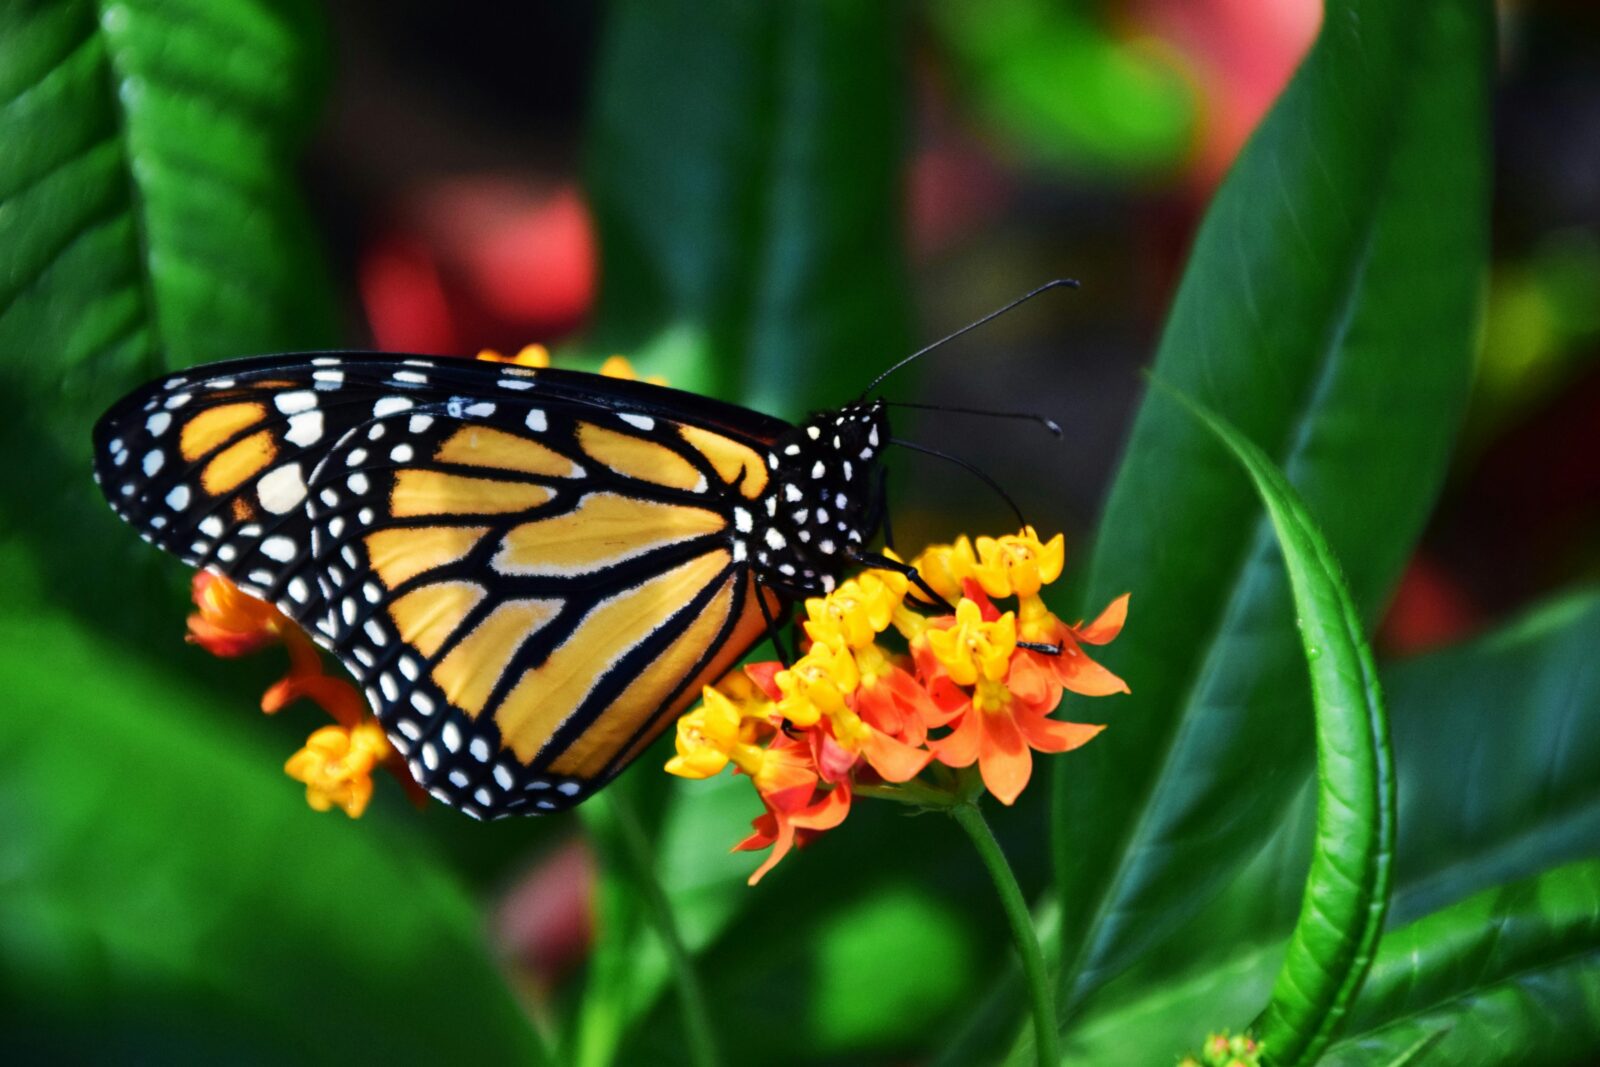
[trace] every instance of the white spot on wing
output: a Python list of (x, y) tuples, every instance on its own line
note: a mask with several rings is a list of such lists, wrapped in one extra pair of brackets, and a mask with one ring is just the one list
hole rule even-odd
[(381, 418), (411, 409), (414, 405), (413, 401), (408, 398), (399, 396), (386, 396), (375, 402), (372, 410), (373, 418)]
[(261, 542), (259, 549), (262, 554), (278, 562), (287, 563), (294, 557), (296, 549), (294, 542), (287, 536), (271, 536)]
[(281, 413), (287, 415), (292, 415), (314, 409), (317, 405), (317, 398), (313, 392), (306, 390), (299, 390), (280, 394), (275, 397), (274, 404)]
[(314, 409), (297, 413), (290, 417), (288, 427), (284, 437), (288, 442), (302, 448), (315, 444), (321, 438), (324, 427), (324, 416), (322, 411)]
[(307, 491), (299, 463), (290, 463), (278, 467), (261, 477), (257, 485), (257, 493), (263, 507), (274, 514), (285, 514), (300, 506), (306, 496)]

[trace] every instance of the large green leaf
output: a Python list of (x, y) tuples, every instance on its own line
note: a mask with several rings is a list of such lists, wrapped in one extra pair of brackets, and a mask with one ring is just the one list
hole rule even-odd
[(6, 507), (6, 520), (34, 536), (56, 589), (113, 611), (149, 572), (150, 553), (112, 519), (88, 482), (89, 427), (106, 404), (147, 377), (197, 360), (328, 343), (333, 319), (329, 287), (293, 179), (293, 158), (323, 81), (317, 8), (308, 0), (69, 0), (40, 4), (13, 0), (0, 5), (0, 321), (0, 380), (11, 415), (0, 423), (0, 450), (31, 462), (6, 465), (0, 490), (25, 507)]
[(1318, 793), (1315, 842), (1301, 910), (1269, 1003), (1260, 1021), (1259, 1034), (1277, 1065), (1313, 1064), (1332, 1039), (1361, 986), (1387, 910), (1395, 832), (1395, 777), (1384, 704), (1375, 664), (1354, 603), (1330, 549), (1281, 471), (1254, 445), (1208, 411), (1197, 409), (1200, 418), (1223, 440), (1249, 474), (1268, 511), (1285, 560), (1310, 676), (1315, 713)]
[[(1313, 52), (1240, 158), (1206, 216), (1163, 337), (1156, 369), (1160, 377), (1220, 413), (1282, 468), (1326, 532), (1365, 619), (1379, 610), (1431, 507), (1465, 399), (1484, 253), (1486, 204), (1486, 89), (1492, 9), (1484, 0), (1444, 0), (1401, 6), (1370, 0), (1331, 2)], [(1247, 862), (1311, 767), (1310, 721), (1286, 582), (1248, 486), (1205, 431), (1169, 398), (1153, 393), (1142, 407), (1106, 509), (1091, 569), (1090, 610), (1126, 589), (1135, 592), (1128, 633), (1107, 658), (1133, 689), (1102, 738), (1057, 771), (1056, 856), (1063, 915), (1063, 998), (1068, 1019), (1097, 988), (1182, 925)]]
[(541, 1050), (485, 950), (475, 904), (404, 834), (307, 810), (277, 765), (223, 725), (229, 712), (108, 641), (86, 636), (66, 614), (44, 607), (22, 611), (14, 599), (0, 618), (0, 675), (8, 680), (0, 724), (0, 1015), (10, 1048), (54, 1061), (396, 1062), (541, 1062)]
[[(1391, 715), (1399, 788), (1399, 831), (1391, 922), (1406, 922), (1486, 888), (1530, 877), (1551, 866), (1592, 855), (1600, 833), (1600, 716), (1600, 668), (1592, 660), (1600, 640), (1600, 593), (1587, 592), (1555, 600), (1480, 641), (1387, 667), (1382, 675)], [(1312, 833), (1312, 789), (1287, 808), (1278, 832), (1219, 898), (1098, 997), (1069, 1038), (1070, 1061), (1088, 1064), (1139, 1064), (1194, 1043), (1209, 1029), (1246, 1026), (1267, 998), (1300, 902)]]
[(1339, 1042), (1321, 1062), (1332, 1067), (1384, 1067), (1412, 1048), (1427, 1048), (1420, 1062), (1469, 1067), (1593, 1063), (1600, 1054), (1600, 860), (1587, 860), (1483, 892), (1387, 934), (1357, 1013), (1350, 1018), (1352, 1035)]
[(1399, 664), (1386, 674), (1397, 745), (1406, 764), (1400, 778), (1401, 820), (1393, 910), (1398, 923), (1412, 920), (1483, 888), (1522, 878), (1547, 865), (1594, 853), (1600, 836), (1600, 671), (1593, 651), (1600, 646), (1600, 593), (1589, 592), (1555, 601), (1500, 632), (1464, 646)]
[(846, 401), (907, 347), (900, 199), (906, 80), (900, 3), (862, 4), (849, 0), (748, 4), (732, 0), (622, 0), (610, 8), (589, 135), (588, 186), (603, 250), (604, 276), (595, 332), (598, 344), (647, 355), (646, 366), (681, 387), (722, 396), (784, 415)]

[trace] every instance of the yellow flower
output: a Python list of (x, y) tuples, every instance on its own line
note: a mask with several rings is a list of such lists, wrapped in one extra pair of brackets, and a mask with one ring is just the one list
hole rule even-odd
[(1020, 533), (997, 538), (979, 537), (976, 542), (977, 561), (972, 574), (990, 597), (1037, 597), (1041, 588), (1054, 582), (1061, 574), (1064, 562), (1064, 537), (1059, 533), (1049, 541), (1041, 543), (1033, 526), (1024, 526)]
[(713, 777), (726, 767), (740, 741), (742, 716), (739, 707), (718, 689), (707, 685), (702, 692), (702, 705), (678, 719), (675, 743), (677, 754), (665, 764), (667, 772), (684, 778), (701, 779)]
[(525, 345), (515, 356), (504, 356), (494, 349), (483, 349), (477, 354), (477, 359), (511, 364), (533, 368), (547, 368), (551, 366), (551, 358), (545, 346), (537, 344)]
[(908, 581), (904, 576), (888, 572), (866, 572), (858, 577), (847, 580), (825, 597), (807, 599), (805, 630), (813, 642), (843, 649), (860, 650), (872, 645), (877, 635), (888, 627), (904, 597)]
[(777, 672), (773, 679), (782, 695), (777, 704), (777, 711), (794, 726), (805, 728), (815, 725), (823, 715), (834, 715), (844, 709), (846, 697), (860, 685), (860, 676), (853, 657), (848, 649), (817, 643), (790, 669)]
[(352, 727), (328, 726), (314, 732), (303, 747), (285, 763), (285, 773), (307, 785), (307, 802), (315, 811), (326, 811), (337, 805), (351, 818), (360, 817), (369, 802), (373, 787), (371, 773), (392, 751), (382, 729), (374, 719), (367, 719)]
[(929, 546), (913, 561), (913, 565), (932, 588), (947, 600), (954, 602), (963, 595), (962, 580), (975, 576), (977, 557), (969, 538), (962, 534), (953, 544)]
[(1014, 613), (1007, 612), (991, 623), (984, 621), (978, 604), (964, 597), (957, 605), (954, 625), (946, 629), (930, 628), (924, 633), (929, 649), (955, 683), (964, 686), (974, 685), (980, 678), (995, 682), (1003, 681), (1009, 668), (1011, 655), (1016, 650), (1016, 622)]
[[(620, 355), (613, 355), (603, 362), (598, 372), (601, 376), (625, 380), (640, 380), (639, 376), (627, 358)], [(665, 385), (666, 381), (664, 377), (657, 375), (644, 379), (648, 384)]]

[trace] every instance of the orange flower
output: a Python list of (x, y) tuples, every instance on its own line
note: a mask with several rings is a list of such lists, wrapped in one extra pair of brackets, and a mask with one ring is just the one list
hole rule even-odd
[(306, 632), (271, 605), (242, 591), (225, 577), (200, 570), (194, 577), (191, 590), (198, 611), (188, 618), (189, 640), (216, 655), (235, 658), (282, 642), (290, 658), (289, 671), (262, 694), (261, 709), (273, 714), (299, 698), (306, 698), (321, 706), (338, 724), (317, 730), (285, 766), (286, 773), (307, 785), (307, 803), (319, 812), (339, 807), (354, 819), (364, 812), (372, 792), (371, 771), (380, 764), (395, 774), (415, 803), (424, 803), (426, 794), (411, 777), (374, 718), (366, 699), (350, 681), (324, 673), (322, 657)]
[(299, 630), (293, 623), (273, 606), (242, 591), (227, 578), (204, 570), (195, 572), (191, 585), (192, 597), (198, 611), (187, 618), (188, 639), (218, 657), (237, 657), (251, 653), (284, 639), (286, 632)]
[(748, 879), (748, 884), (755, 885), (794, 847), (804, 845), (821, 833), (840, 824), (848, 814), (852, 802), (848, 779), (817, 797), (819, 772), (805, 742), (779, 733), (768, 750), (767, 775), (755, 774), (757, 790), (766, 812), (752, 821), (754, 832), (734, 846), (733, 851), (750, 851), (771, 847), (772, 851)]
[(980, 682), (970, 701), (957, 712), (952, 731), (946, 737), (928, 742), (938, 760), (948, 766), (962, 768), (977, 762), (984, 785), (1001, 802), (1010, 806), (1028, 783), (1032, 772), (1031, 752), (1060, 753), (1082, 746), (1105, 727), (1049, 719), (1049, 709), (1017, 698), (1003, 683)]
[(1063, 689), (1085, 696), (1102, 696), (1131, 691), (1125, 681), (1090, 658), (1081, 648), (1082, 644), (1102, 646), (1116, 638), (1125, 624), (1130, 595), (1124, 594), (1111, 602), (1092, 623), (1069, 626), (1052, 615), (1022, 620), (1021, 628), (1026, 640), (1060, 647), (1060, 654), (1052, 655), (1026, 649), (1012, 667), (1012, 689), (1032, 703), (1056, 705)]
[[(1059, 753), (1084, 745), (1104, 727), (1050, 718), (1065, 690), (1093, 696), (1127, 690), (1122, 681), (1081, 653), (1080, 644), (1104, 644), (1116, 636), (1125, 620), (1127, 597), (1120, 598), (1090, 626), (1062, 624), (1045, 606), (1040, 591), (1060, 576), (1064, 552), (1061, 536), (1043, 542), (1030, 526), (1018, 534), (930, 547), (915, 563), (935, 590), (956, 603), (954, 614), (929, 618), (926, 600), (907, 593), (912, 584), (899, 572), (871, 571), (842, 582), (832, 594), (805, 601), (808, 650), (791, 666), (771, 663), (752, 664), (704, 693), (703, 704), (679, 719), (678, 752), (666, 768), (681, 777), (707, 778), (730, 764), (752, 778), (764, 811), (737, 850), (773, 849), (749, 881), (757, 881), (789, 851), (844, 821), (854, 796), (866, 793), (934, 806), (965, 803), (978, 781), (1003, 803), (1012, 804), (1032, 777), (1032, 752)], [(977, 767), (976, 775), (920, 777), (934, 760), (949, 768)], [(879, 643), (891, 628), (907, 643), (904, 655)], [(1016, 609), (1002, 611), (991, 598), (1015, 598)]]

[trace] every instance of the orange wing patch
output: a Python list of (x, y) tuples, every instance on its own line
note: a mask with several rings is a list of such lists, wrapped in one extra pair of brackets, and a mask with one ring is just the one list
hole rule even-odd
[(546, 502), (554, 495), (552, 490), (540, 485), (450, 474), (434, 470), (406, 469), (398, 472), (391, 498), (391, 513), (397, 517), (436, 515), (504, 513), (527, 510)]
[(267, 414), (261, 403), (234, 403), (220, 406), (201, 411), (183, 425), (180, 437), (180, 451), (185, 461), (194, 462), (241, 431), (263, 420)]
[(487, 596), (485, 588), (471, 582), (447, 581), (424, 586), (395, 599), (389, 606), (389, 613), (401, 638), (424, 657), (432, 658), (459, 627), (465, 616)]
[(774, 619), (782, 616), (782, 600), (769, 590), (762, 589), (751, 579), (747, 579), (746, 594), (742, 611), (732, 630), (704, 669), (684, 687), (683, 692), (669, 706), (662, 708), (653, 725), (623, 753), (608, 752), (606, 760), (594, 774), (603, 773), (607, 765), (624, 765), (634, 759), (691, 704), (699, 698), (703, 687), (714, 683), (728, 673), (768, 628), (755, 597), (759, 595), (767, 598), (770, 614)]
[(540, 443), (518, 435), (478, 426), (468, 426), (456, 432), (439, 446), (434, 458), (440, 461), (560, 478), (579, 476), (581, 472), (572, 460)]
[(511, 659), (525, 641), (558, 614), (562, 604), (561, 600), (532, 599), (507, 601), (496, 606), (489, 616), (472, 629), (432, 670), (433, 679), (449, 701), (474, 718), (479, 715)]
[(618, 751), (683, 682), (720, 633), (729, 613), (736, 579), (730, 576), (711, 602), (669, 646), (641, 672), (609, 706), (597, 715), (550, 766), (555, 773), (589, 779), (598, 777)]
[(727, 522), (722, 516), (702, 508), (637, 499), (606, 492), (586, 494), (573, 511), (520, 524), (508, 532), (491, 564), (497, 571), (510, 574), (557, 576), (586, 573), (644, 554), (655, 549), (724, 530)]
[[(270, 465), (276, 457), (277, 448), (271, 431), (262, 430), (234, 443), (216, 455), (204, 468), (201, 475), (201, 485), (209, 495), (219, 496), (229, 492)], [(239, 407), (257, 405), (235, 405)]]
[(369, 534), (365, 538), (369, 562), (385, 586), (391, 589), (418, 575), (454, 562), (464, 557), (487, 531), (487, 527), (436, 527), (386, 529)]
[(706, 457), (724, 482), (738, 487), (741, 494), (750, 499), (757, 499), (767, 486), (768, 470), (762, 456), (749, 447), (717, 433), (689, 425), (683, 425), (678, 428), (683, 438)]
[(599, 603), (541, 665), (527, 670), (494, 713), (504, 742), (524, 764), (533, 761), (553, 733), (582, 706), (603, 676), (621, 659), (674, 616), (729, 565), (731, 556), (723, 549), (693, 559)]
[(588, 423), (580, 423), (578, 427), (579, 443), (587, 454), (623, 476), (677, 489), (693, 491), (703, 487), (704, 477), (695, 466), (670, 448), (655, 442)]

